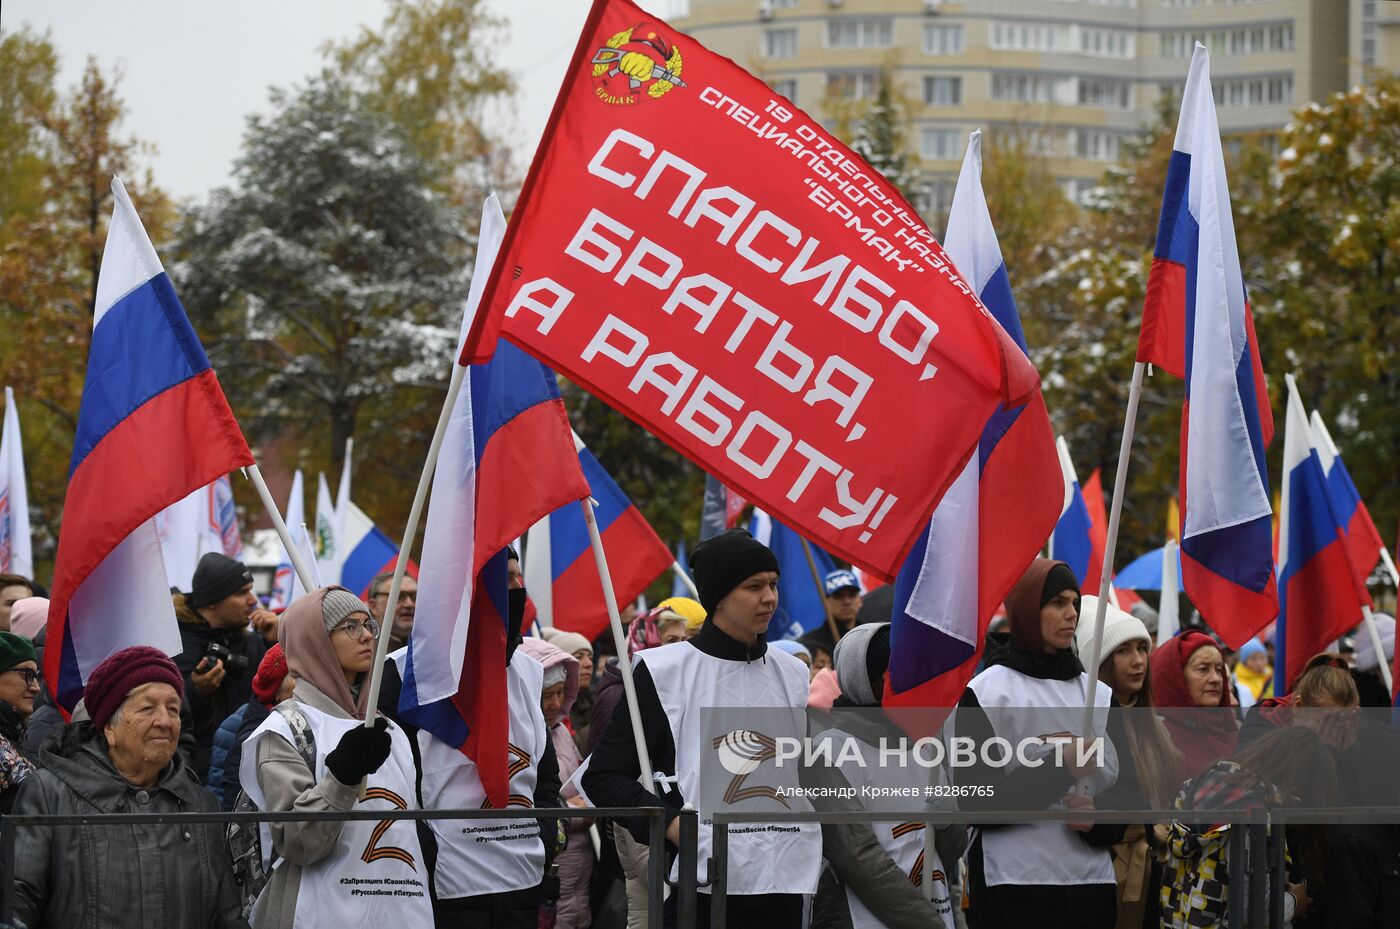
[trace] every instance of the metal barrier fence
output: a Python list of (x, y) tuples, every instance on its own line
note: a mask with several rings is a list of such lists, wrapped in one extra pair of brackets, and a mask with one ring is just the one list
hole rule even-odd
[[(627, 808), (536, 808), (523, 815), (521, 810), (427, 810), (276, 813), (199, 813), (0, 816), (0, 928), (13, 924), (16, 832), (21, 828), (64, 826), (110, 826), (159, 824), (411, 820), (569, 819), (582, 815), (599, 819), (648, 819), (648, 926), (658, 929), (663, 925), (664, 886), (674, 886), (678, 929), (696, 929), (697, 895), (701, 885), (711, 888), (711, 927), (727, 929), (726, 903), (729, 827), (738, 824), (905, 822), (915, 818), (930, 827), (952, 824), (1005, 825), (1033, 822), (1080, 822), (1087, 811), (1043, 811), (1036, 814), (946, 811), (932, 811), (919, 815), (859, 812), (714, 813), (706, 818), (713, 829), (712, 856), (706, 863), (706, 881), (697, 881), (699, 813), (684, 810), (679, 818), (678, 880), (673, 883), (666, 877), (665, 810), (659, 807)], [(1191, 823), (1228, 823), (1245, 829), (1231, 829), (1229, 840), (1229, 883), (1239, 889), (1248, 878), (1249, 894), (1232, 893), (1229, 903), (1231, 929), (1276, 929), (1283, 926), (1285, 880), (1285, 824), (1371, 821), (1376, 811), (1365, 809), (1278, 809), (1243, 812), (1178, 811), (1172, 818)], [(1096, 811), (1089, 814), (1095, 822), (1138, 824), (1163, 820), (1161, 811)]]
[[(643, 818), (649, 820), (648, 918), (652, 929), (662, 927), (663, 893), (665, 882), (665, 810), (659, 807), (617, 808), (567, 808), (532, 808), (527, 813), (517, 808), (497, 810), (394, 810), (331, 812), (166, 813), (162, 814), (22, 815), (0, 815), (0, 927), (9, 927), (14, 923), (15, 861), (16, 833), (19, 828), (70, 826), (174, 825), (204, 823), (314, 822), (318, 821), (453, 820), (525, 819), (554, 820), (577, 818)], [(682, 911), (679, 929), (694, 929), (694, 882), (692, 878), (689, 894), (692, 901), (688, 916)], [(690, 854), (694, 856), (694, 830)]]

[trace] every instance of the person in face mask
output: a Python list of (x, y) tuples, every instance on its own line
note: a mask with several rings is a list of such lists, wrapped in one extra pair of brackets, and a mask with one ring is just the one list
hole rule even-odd
[[(521, 646), (521, 627), (526, 615), (527, 597), (518, 570), (509, 572), (506, 692), (509, 722), (508, 747), (511, 757), (509, 791), (511, 804), (526, 808), (521, 818), (463, 821), (431, 820), (417, 830), (431, 866), (434, 892), (432, 925), (440, 929), (533, 929), (537, 924), (546, 867), (558, 849), (558, 821), (529, 818), (528, 809), (561, 806), (559, 767), (541, 706), (545, 668)], [(397, 716), (407, 646), (391, 653), (385, 667), (379, 700), (380, 712), (401, 722), (411, 738), (420, 774), (420, 799), (424, 809), (480, 809), (488, 800), (475, 763), (454, 744), (449, 744)], [(509, 550), (509, 565), (519, 566), (513, 549)]]

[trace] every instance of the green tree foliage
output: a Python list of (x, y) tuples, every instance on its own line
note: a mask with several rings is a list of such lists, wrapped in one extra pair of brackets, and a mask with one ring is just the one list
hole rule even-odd
[(287, 444), (291, 464), (338, 473), (346, 437), (354, 436), (361, 465), (355, 485), (357, 500), (379, 519), (402, 524), (441, 403), (467, 283), (463, 271), (464, 223), (439, 186), (441, 172), (422, 157), (401, 129), (333, 75), (323, 75), (295, 93), (273, 92), (273, 114), (250, 119), (232, 189), (219, 189), (183, 223), (178, 287), (250, 441)]
[(97, 277), (111, 204), (111, 176), (122, 175), (157, 247), (164, 242), (172, 214), (170, 202), (138, 164), (145, 147), (120, 132), (124, 109), (115, 77), (105, 74), (90, 59), (76, 87), (64, 89), (57, 85), (57, 55), (48, 38), (23, 29), (0, 38), (0, 333), (0, 367), (7, 385), (14, 387), (24, 434), (37, 574), (47, 578), (57, 538), (90, 340)]
[(1267, 264), (1248, 280), (1276, 412), (1284, 409), (1283, 373), (1295, 371), (1306, 405), (1320, 409), (1359, 489), (1384, 537), (1391, 537), (1400, 518), (1400, 334), (1400, 79), (1393, 75), (1298, 109), (1278, 140), (1281, 151), (1262, 178), (1255, 174), (1258, 200), (1251, 204), (1252, 230)]

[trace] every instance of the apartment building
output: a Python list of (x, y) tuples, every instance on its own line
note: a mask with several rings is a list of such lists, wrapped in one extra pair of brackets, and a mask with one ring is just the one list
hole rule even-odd
[(715, 50), (746, 66), (815, 117), (830, 122), (835, 108), (829, 99), (858, 100), (875, 94), (882, 70), (890, 72), (900, 93), (913, 104), (906, 138), (930, 181), (930, 201), (922, 205), (927, 216), (944, 216), (970, 129), (1017, 129), (1049, 162), (1051, 170), (1068, 195), (1078, 196), (1098, 183), (1106, 166), (1118, 159), (1124, 136), (1154, 119), (1162, 96), (1181, 92), (1194, 44), (1199, 40), (1211, 50), (1213, 83), (1223, 132), (1242, 132), (1281, 127), (1293, 106), (1348, 87), (1353, 55), (1360, 55), (1364, 38), (1352, 20), (1369, 8), (1375, 21), (1368, 47), (1379, 61), (1389, 54), (1383, 35), (1400, 50), (1400, 27), (1386, 32), (1380, 24), (1397, 4), (1362, 0), (856, 0), (689, 0), (673, 23)]

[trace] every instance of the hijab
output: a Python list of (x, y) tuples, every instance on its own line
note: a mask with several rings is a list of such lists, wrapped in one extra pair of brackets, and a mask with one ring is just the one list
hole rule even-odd
[[(288, 673), (299, 682), (306, 681), (353, 718), (363, 719), (366, 711), (369, 687), (362, 686), (357, 698), (346, 683), (343, 671), (326, 627), (322, 606), (327, 591), (334, 589), (347, 590), (339, 585), (316, 590), (297, 599), (282, 613), (279, 638), (286, 656)], [(367, 605), (364, 612), (369, 616)]]

